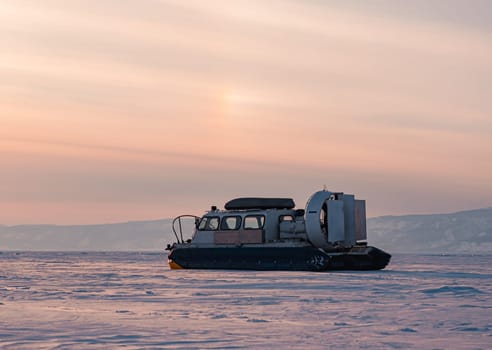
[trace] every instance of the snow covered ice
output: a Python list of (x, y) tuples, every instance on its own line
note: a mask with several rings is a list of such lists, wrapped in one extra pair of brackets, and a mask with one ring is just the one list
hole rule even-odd
[(365, 272), (288, 272), (169, 270), (165, 253), (106, 253), (2, 252), (0, 258), (0, 347), (7, 349), (96, 348), (124, 346), (128, 349), (139, 348), (264, 348), (349, 349), (356, 348), (377, 349), (384, 348), (447, 349), (492, 349), (492, 256), (395, 255), (386, 270)]

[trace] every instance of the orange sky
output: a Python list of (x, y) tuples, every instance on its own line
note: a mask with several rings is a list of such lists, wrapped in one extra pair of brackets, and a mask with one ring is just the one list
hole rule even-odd
[(170, 217), (184, 212), (200, 214), (212, 204), (220, 205), (235, 196), (291, 196), (301, 208), (312, 191), (324, 188), (352, 193), (367, 200), (368, 216), (414, 213), (434, 213), (492, 206), (492, 5), (487, 1), (309, 1), (96, 1), (45, 1), (3, 0), (0, 5), (0, 224), (48, 223), (71, 224), (112, 222)]

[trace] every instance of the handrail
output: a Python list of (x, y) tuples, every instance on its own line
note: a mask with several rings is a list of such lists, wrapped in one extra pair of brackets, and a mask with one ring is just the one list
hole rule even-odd
[[(172, 229), (178, 243), (184, 243), (183, 232), (181, 221), (181, 218), (186, 217), (193, 218), (196, 220), (201, 218), (199, 217), (194, 215), (188, 214), (183, 214), (185, 215), (181, 215), (173, 219), (172, 225)], [(175, 226), (177, 220), (178, 224), (179, 230), (179, 237)], [(180, 239), (181, 237), (181, 241)]]

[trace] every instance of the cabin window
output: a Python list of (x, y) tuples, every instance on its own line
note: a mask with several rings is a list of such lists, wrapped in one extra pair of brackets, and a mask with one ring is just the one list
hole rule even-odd
[(237, 230), (240, 228), (241, 224), (241, 217), (239, 216), (228, 216), (222, 218), (221, 226), (221, 230)]
[(286, 221), (290, 222), (294, 221), (294, 217), (291, 215), (283, 215), (279, 217), (279, 221), (281, 222)]
[(264, 225), (265, 217), (264, 215), (249, 215), (244, 218), (244, 229), (262, 229)]
[(218, 229), (219, 225), (219, 218), (217, 217), (210, 217), (204, 216), (201, 220), (198, 226), (198, 230), (207, 231), (213, 231)]

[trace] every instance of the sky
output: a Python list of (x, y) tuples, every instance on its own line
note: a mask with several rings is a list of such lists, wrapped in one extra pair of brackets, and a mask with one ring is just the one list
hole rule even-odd
[(0, 5), (0, 224), (85, 224), (168, 218), (182, 213), (200, 215), (212, 205), (222, 207), (228, 199), (244, 196), (292, 197), (301, 209), (312, 192), (323, 189), (351, 193), (367, 201), (368, 216), (450, 212), (492, 206), (492, 2), (485, 0), (292, 1), (106, 0), (1, 0)]

